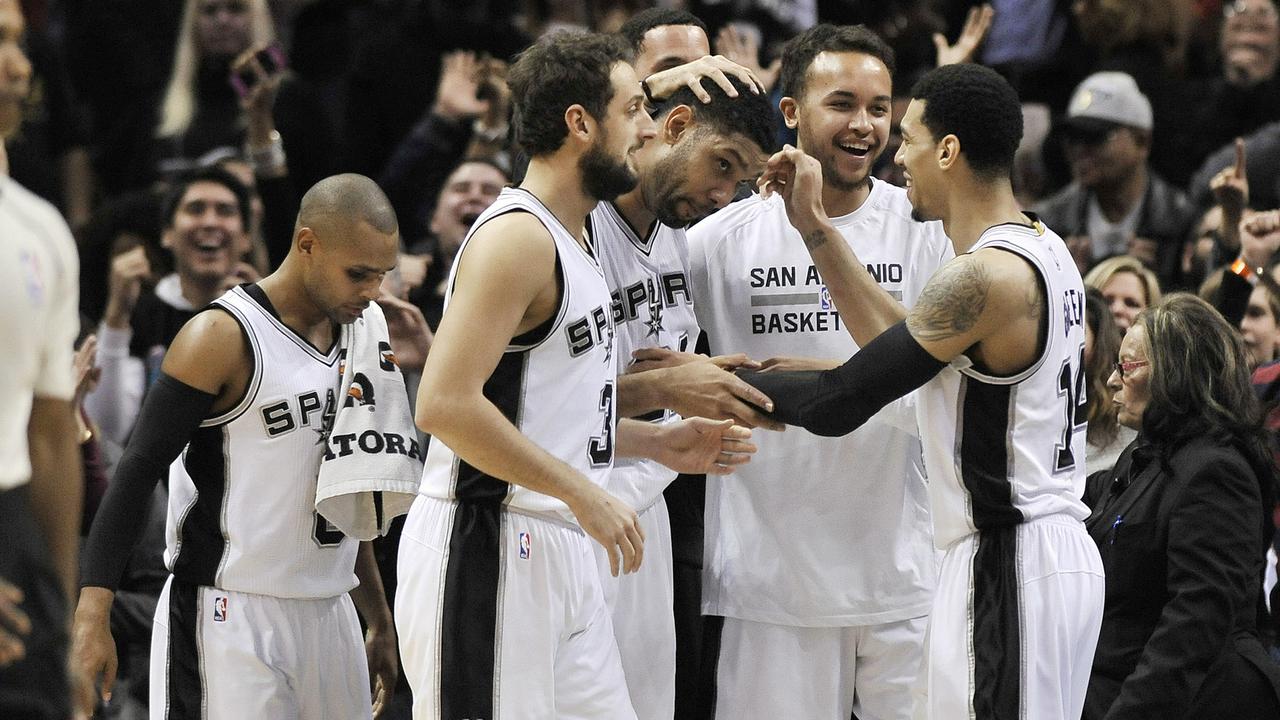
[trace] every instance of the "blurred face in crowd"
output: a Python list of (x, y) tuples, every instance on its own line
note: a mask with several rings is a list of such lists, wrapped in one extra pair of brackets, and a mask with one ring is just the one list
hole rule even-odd
[(664, 25), (652, 28), (644, 34), (639, 52), (633, 64), (637, 76), (642, 79), (652, 74), (688, 63), (710, 54), (709, 41), (704, 31), (700, 27), (689, 25)]
[(464, 162), (448, 178), (441, 192), (431, 219), (430, 230), (437, 238), (443, 252), (450, 256), (455, 253), (466, 233), (482, 212), (492, 204), (507, 182), (506, 177), (496, 168), (486, 163), (474, 162)]
[(639, 81), (631, 64), (615, 63), (611, 71), (612, 96), (605, 112), (605, 117), (597, 120), (600, 131), (589, 150), (580, 157), (579, 164), (583, 176), (584, 188), (590, 197), (600, 200), (611, 200), (635, 188), (638, 182), (636, 153), (655, 136), (655, 124), (643, 108), (644, 98)]
[(180, 276), (197, 281), (220, 282), (233, 272), (238, 252), (246, 245), (245, 230), (236, 196), (228, 187), (214, 181), (196, 181), (188, 187), (162, 236), (162, 246), (170, 250), (174, 256), (175, 268)]
[(739, 183), (752, 181), (762, 171), (765, 156), (761, 148), (742, 134), (724, 135), (709, 127), (697, 125), (689, 107), (677, 106), (668, 113), (656, 139), (648, 144), (641, 154), (641, 192), (645, 206), (664, 224), (673, 227), (683, 227), (727, 205), (734, 197)]
[(232, 58), (248, 49), (252, 41), (250, 0), (194, 0), (197, 4), (196, 30), (197, 46), (204, 57)]
[[(1116, 369), (1108, 379), (1108, 385), (1114, 392), (1113, 401), (1118, 409), (1118, 421), (1120, 425), (1136, 430), (1140, 429), (1142, 417), (1150, 400), (1150, 390), (1149, 386), (1151, 365), (1131, 365), (1122, 373)], [(1148, 361), (1148, 345), (1144, 328), (1140, 325), (1132, 328), (1122, 340), (1118, 356), (1119, 363), (1142, 363)]]
[(1127, 127), (1116, 125), (1106, 131), (1084, 133), (1068, 131), (1063, 138), (1064, 153), (1070, 167), (1073, 179), (1087, 189), (1104, 189), (1118, 186), (1146, 163), (1149, 150), (1145, 134)]
[(24, 101), (28, 93), (31, 73), (31, 65), (22, 48), (22, 41), (25, 30), (24, 18), (17, 0), (0, 0), (0, 140), (13, 135), (20, 125)]
[(1280, 327), (1272, 308), (1271, 297), (1265, 286), (1259, 285), (1254, 287), (1249, 299), (1245, 313), (1240, 322), (1240, 331), (1243, 339), (1250, 368), (1254, 368), (1261, 364), (1274, 360), (1280, 343)]
[(1224, 74), (1228, 82), (1236, 86), (1249, 87), (1269, 79), (1275, 75), (1280, 57), (1280, 17), (1272, 0), (1237, 0), (1224, 3), (1224, 9), (1220, 40)]
[(1148, 305), (1145, 288), (1140, 278), (1132, 272), (1122, 271), (1114, 274), (1101, 289), (1103, 295), (1122, 334), (1130, 329), (1136, 316)]
[(797, 130), (799, 148), (819, 161), (822, 165), (824, 184), (838, 190), (850, 193), (866, 183), (876, 159), (885, 148), (892, 119), (892, 86), (889, 70), (878, 58), (859, 52), (824, 52), (816, 56), (806, 72), (804, 89), (801, 98), (783, 97), (780, 106), (787, 126)]

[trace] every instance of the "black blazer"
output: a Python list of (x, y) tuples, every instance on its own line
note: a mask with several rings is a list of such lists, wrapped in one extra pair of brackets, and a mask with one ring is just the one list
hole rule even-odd
[(1269, 522), (1255, 471), (1239, 451), (1208, 439), (1195, 439), (1176, 450), (1165, 463), (1141, 437), (1126, 449), (1112, 470), (1096, 473), (1088, 479), (1084, 500), (1093, 510), (1085, 525), (1099, 548), (1107, 575), (1104, 614), (1085, 704), (1084, 719), (1267, 718), (1280, 718), (1280, 669), (1272, 662), (1259, 641), (1256, 624)]

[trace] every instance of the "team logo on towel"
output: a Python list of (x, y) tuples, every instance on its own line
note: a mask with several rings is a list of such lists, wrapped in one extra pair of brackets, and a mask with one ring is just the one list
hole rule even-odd
[(518, 537), (519, 545), (519, 557), (526, 560), (530, 558), (531, 552), (531, 536), (526, 532), (520, 532)]
[(224, 596), (215, 596), (213, 606), (213, 618), (214, 622), (221, 623), (227, 621), (227, 598)]
[(356, 372), (348, 391), (348, 396), (344, 403), (344, 407), (366, 406), (370, 411), (374, 410), (375, 403), (373, 385), (371, 381), (362, 373)]

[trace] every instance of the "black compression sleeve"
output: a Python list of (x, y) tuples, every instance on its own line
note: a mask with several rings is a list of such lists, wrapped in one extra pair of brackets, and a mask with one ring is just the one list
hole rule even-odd
[(116, 589), (133, 548), (144, 525), (138, 514), (148, 508), (156, 482), (164, 476), (173, 460), (178, 456), (194, 431), (212, 408), (215, 396), (188, 385), (162, 372), (158, 380), (149, 390), (129, 441), (93, 522), (81, 559), (81, 585)]
[(771, 416), (789, 424), (798, 425), (818, 435), (837, 436), (848, 434), (863, 424), (888, 403), (911, 392), (939, 373), (948, 364), (934, 358), (912, 336), (902, 320), (880, 335), (841, 366), (828, 371), (738, 372), (740, 377), (767, 395), (775, 404)]

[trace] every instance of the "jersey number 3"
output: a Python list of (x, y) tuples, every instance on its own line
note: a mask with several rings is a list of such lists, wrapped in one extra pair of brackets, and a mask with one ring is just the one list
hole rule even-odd
[(1061, 444), (1057, 445), (1054, 469), (1055, 474), (1069, 471), (1075, 468), (1077, 460), (1072, 449), (1073, 433), (1085, 430), (1087, 418), (1087, 401), (1085, 387), (1084, 362), (1084, 348), (1082, 344), (1078, 354), (1078, 361), (1073, 369), (1069, 360), (1063, 363), (1059, 379), (1058, 396), (1065, 398), (1064, 419), (1064, 428)]
[(600, 397), (599, 410), (603, 416), (602, 433), (589, 439), (588, 446), (588, 453), (591, 465), (596, 468), (607, 465), (612, 461), (613, 455), (614, 431), (614, 387), (612, 382), (607, 382), (604, 387)]

